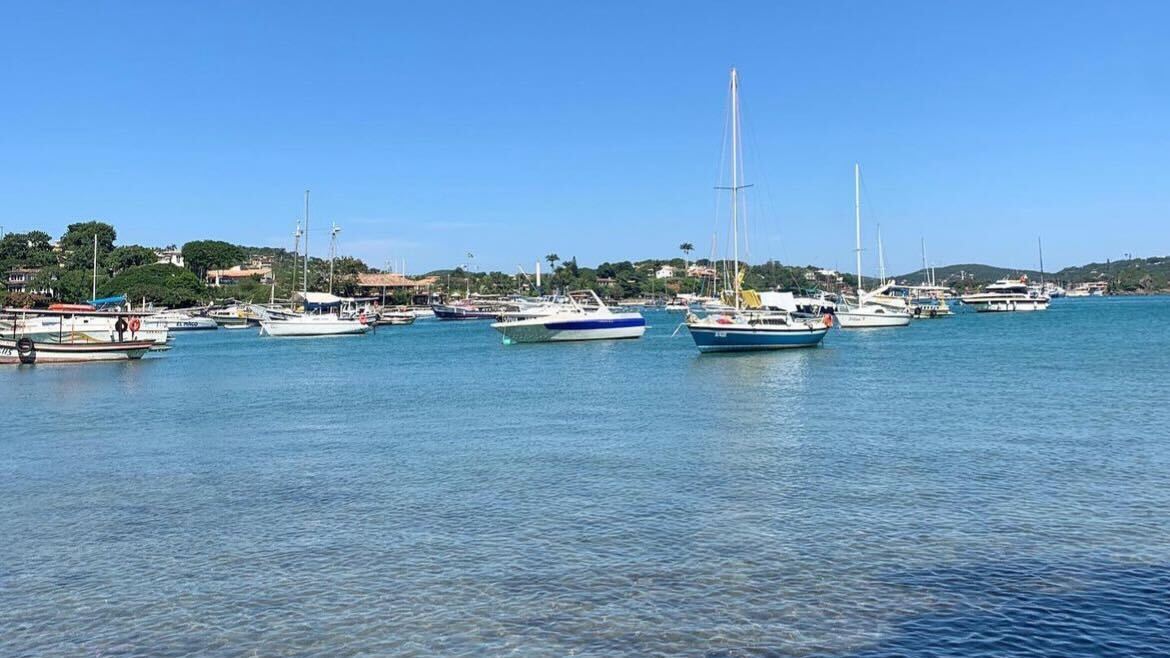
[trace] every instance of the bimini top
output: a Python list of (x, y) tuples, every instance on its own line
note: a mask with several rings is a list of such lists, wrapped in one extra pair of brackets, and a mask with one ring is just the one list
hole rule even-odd
[(127, 303), (127, 297), (123, 293), (123, 295), (101, 298), (88, 301), (87, 303), (92, 306), (101, 309), (99, 308), (110, 306), (115, 306)]

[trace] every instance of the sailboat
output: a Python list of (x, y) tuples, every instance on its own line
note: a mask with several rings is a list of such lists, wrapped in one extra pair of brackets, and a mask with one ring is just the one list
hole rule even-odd
[(726, 189), (730, 192), (733, 263), (732, 289), (727, 296), (730, 307), (725, 310), (711, 311), (704, 318), (688, 312), (685, 323), (698, 349), (702, 352), (769, 350), (802, 347), (813, 347), (821, 343), (832, 324), (832, 315), (814, 318), (798, 318), (788, 311), (767, 309), (756, 291), (741, 289), (745, 272), (741, 272), (739, 260), (739, 210), (742, 203), (741, 192), (749, 186), (742, 185), (739, 103), (739, 84), (737, 71), (733, 68), (730, 73), (731, 127), (731, 186)]
[[(364, 334), (371, 329), (372, 321), (363, 314), (358, 317), (342, 317), (336, 312), (324, 313), (278, 314), (269, 309), (256, 305), (249, 305), (250, 310), (260, 317), (261, 335), (277, 337), (308, 337)], [(305, 250), (302, 291), (301, 296), (308, 302), (307, 280), (309, 259), (308, 242), (309, 210), (309, 190), (305, 191)]]
[[(857, 306), (839, 306), (836, 312), (837, 319), (842, 329), (859, 328), (899, 327), (909, 325), (911, 318), (910, 314), (881, 305), (870, 300), (862, 288), (861, 257), (860, 172), (859, 165), (855, 164), (855, 250), (857, 274)], [(885, 290), (884, 286), (877, 290)]]

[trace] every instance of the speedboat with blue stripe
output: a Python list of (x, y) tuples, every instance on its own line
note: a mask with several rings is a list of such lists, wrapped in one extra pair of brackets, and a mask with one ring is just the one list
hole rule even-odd
[(591, 290), (570, 292), (563, 302), (549, 306), (547, 314), (533, 314), (532, 310), (514, 317), (505, 317), (491, 326), (502, 334), (504, 344), (641, 338), (645, 331), (646, 323), (642, 315), (636, 312), (614, 312)]

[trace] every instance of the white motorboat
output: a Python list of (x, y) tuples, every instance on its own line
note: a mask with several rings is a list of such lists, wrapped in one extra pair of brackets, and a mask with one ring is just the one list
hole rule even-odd
[(22, 336), (18, 338), (8, 337), (0, 338), (0, 364), (71, 363), (126, 360), (138, 360), (153, 347), (153, 341), (139, 340), (119, 342), (103, 341), (77, 342), (59, 342), (35, 340), (30, 336)]
[(558, 302), (555, 312), (537, 315), (507, 317), (490, 325), (502, 334), (505, 344), (638, 338), (644, 334), (646, 327), (645, 318), (638, 312), (616, 313), (606, 306), (593, 290), (569, 292), (564, 302)]
[(960, 297), (963, 304), (968, 305), (978, 312), (1017, 312), (1046, 310), (1050, 302), (1050, 297), (1029, 288), (1027, 276), (1022, 276), (1018, 279), (1001, 279), (985, 287), (983, 292)]
[(213, 318), (202, 316), (196, 316), (182, 311), (168, 310), (144, 317), (142, 322), (145, 327), (162, 327), (172, 332), (183, 331), (215, 330), (220, 326)]

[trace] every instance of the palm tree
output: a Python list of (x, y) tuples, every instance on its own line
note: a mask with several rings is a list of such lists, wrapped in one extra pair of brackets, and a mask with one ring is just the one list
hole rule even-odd
[(561, 260), (559, 256), (555, 253), (551, 253), (545, 256), (545, 260), (549, 262), (550, 266), (550, 270), (555, 271), (555, 263)]
[(679, 245), (680, 250), (685, 254), (684, 263), (684, 279), (689, 273), (686, 271), (689, 270), (689, 255), (694, 249), (694, 244), (687, 242), (685, 242)]

